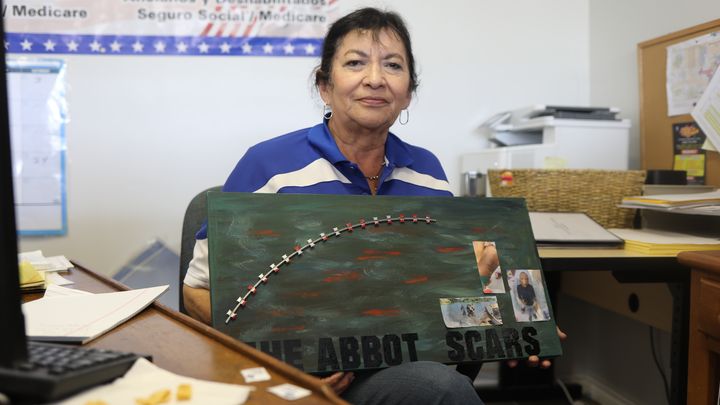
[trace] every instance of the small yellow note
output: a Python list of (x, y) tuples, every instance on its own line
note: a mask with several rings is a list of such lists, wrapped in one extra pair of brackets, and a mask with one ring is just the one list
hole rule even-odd
[(31, 263), (26, 261), (22, 261), (19, 265), (19, 273), (20, 285), (32, 284), (37, 283), (44, 282), (45, 278), (43, 273), (38, 272), (35, 268)]

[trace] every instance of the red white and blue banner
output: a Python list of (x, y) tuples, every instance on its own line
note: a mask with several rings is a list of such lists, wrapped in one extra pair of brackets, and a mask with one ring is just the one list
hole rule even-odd
[(4, 0), (2, 10), (6, 30), (5, 45), (6, 52), (20, 54), (145, 55), (234, 56), (319, 56), (323, 38), (329, 24), (335, 20), (338, 0)]

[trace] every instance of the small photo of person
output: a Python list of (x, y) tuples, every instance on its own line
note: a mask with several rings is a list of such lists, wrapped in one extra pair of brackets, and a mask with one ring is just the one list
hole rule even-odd
[(496, 297), (472, 297), (468, 298), (439, 298), (443, 320), (447, 328), (454, 328), (497, 325), (503, 324)]
[(504, 293), (506, 292), (499, 260), (499, 256), (497, 250), (495, 242), (487, 241), (473, 241), (473, 246), (482, 287), (484, 293)]
[(550, 319), (550, 314), (542, 282), (542, 274), (540, 270), (523, 270), (508, 270), (507, 273), (508, 284), (511, 290), (511, 300), (513, 304), (513, 309), (516, 321), (521, 322), (546, 321)]

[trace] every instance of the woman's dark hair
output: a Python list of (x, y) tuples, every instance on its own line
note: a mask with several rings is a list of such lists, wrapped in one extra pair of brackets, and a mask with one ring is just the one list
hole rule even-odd
[(387, 29), (395, 33), (404, 44), (410, 76), (409, 91), (415, 91), (418, 85), (414, 57), (412, 51), (409, 33), (403, 20), (398, 14), (379, 10), (375, 8), (361, 8), (339, 19), (331, 25), (324, 41), (320, 66), (315, 70), (315, 82), (316, 86), (330, 81), (332, 61), (342, 40), (350, 33), (356, 30), (368, 31), (372, 32), (375, 39), (382, 30)]

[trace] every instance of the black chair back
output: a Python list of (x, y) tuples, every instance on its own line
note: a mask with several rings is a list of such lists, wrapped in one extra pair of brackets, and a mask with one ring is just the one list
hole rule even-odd
[(189, 263), (192, 259), (195, 242), (195, 235), (207, 218), (207, 193), (210, 191), (220, 191), (223, 186), (215, 186), (202, 191), (195, 196), (189, 203), (184, 216), (181, 238), (181, 243), (179, 273), (179, 307), (180, 311), (187, 314), (184, 306), (183, 293), (183, 283), (188, 267)]

